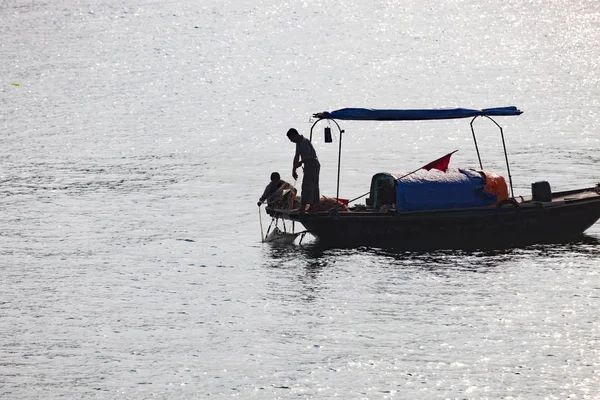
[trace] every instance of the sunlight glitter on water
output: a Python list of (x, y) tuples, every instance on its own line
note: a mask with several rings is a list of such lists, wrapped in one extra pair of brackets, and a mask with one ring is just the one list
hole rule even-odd
[[(531, 181), (548, 180), (554, 190), (593, 186), (598, 182), (600, 102), (597, 68), (599, 7), (595, 1), (553, 2), (396, 1), (328, 3), (228, 2), (206, 1), (201, 4), (109, 1), (91, 2), (10, 0), (3, 2), (0, 102), (3, 106), (0, 177), (3, 209), (0, 236), (0, 352), (0, 398), (80, 398), (334, 398), (595, 398), (598, 378), (600, 224), (589, 229), (587, 237), (575, 243), (493, 251), (408, 252), (374, 248), (324, 249), (310, 239), (290, 247), (262, 243), (256, 201), (273, 170), (290, 180), (293, 148), (284, 133), (292, 125), (307, 135), (312, 113), (346, 107), (405, 108), (518, 106), (525, 114), (503, 122), (516, 190), (529, 194)], [(409, 171), (456, 148), (455, 166), (477, 165), (468, 125), (456, 122), (392, 124), (386, 122), (346, 124), (341, 192), (348, 199), (367, 191), (373, 173)], [(321, 180), (324, 195), (335, 192), (337, 147), (323, 144), (315, 142), (322, 163)], [(486, 165), (505, 173), (500, 143), (482, 123), (482, 148)]]

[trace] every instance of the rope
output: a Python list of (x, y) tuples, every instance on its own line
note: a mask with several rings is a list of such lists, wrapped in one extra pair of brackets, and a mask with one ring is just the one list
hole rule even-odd
[(350, 203), (363, 197), (371, 193), (370, 192), (370, 191), (367, 192), (359, 196), (348, 201), (348, 203)]
[(288, 208), (291, 209), (292, 209), (294, 204), (295, 198), (296, 189), (297, 179), (295, 179), (294, 182), (293, 187), (291, 190), (290, 200), (290, 204), (288, 204)]

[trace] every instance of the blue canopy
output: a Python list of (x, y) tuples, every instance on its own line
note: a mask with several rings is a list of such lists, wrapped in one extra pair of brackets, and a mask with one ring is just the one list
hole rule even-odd
[(383, 110), (360, 108), (346, 108), (329, 112), (315, 113), (313, 117), (321, 119), (360, 120), (383, 121), (420, 120), (454, 119), (481, 116), (510, 116), (522, 114), (522, 111), (513, 106), (508, 107), (490, 108), (481, 110), (460, 108), (448, 109), (424, 109), (402, 110), (387, 109)]

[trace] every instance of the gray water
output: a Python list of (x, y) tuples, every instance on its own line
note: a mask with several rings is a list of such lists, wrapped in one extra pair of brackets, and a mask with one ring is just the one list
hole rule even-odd
[[(529, 194), (531, 181), (548, 180), (554, 191), (593, 186), (599, 182), (600, 114), (600, 4), (594, 0), (516, 1), (428, 0), (323, 2), (231, 1), (3, 0), (0, 4), (0, 209), (0, 399), (106, 398), (117, 399), (257, 398), (262, 399), (595, 399), (600, 398), (600, 223), (592, 226), (580, 242), (492, 251), (440, 251), (421, 253), (372, 248), (322, 249), (309, 237), (300, 246), (262, 244), (257, 201), (273, 170), (290, 180), (293, 147), (284, 134), (292, 126), (308, 135), (311, 113), (347, 107), (404, 108), (519, 106), (524, 115), (499, 119), (505, 131), (516, 194)], [(467, 120), (443, 122), (345, 123), (340, 196), (350, 198), (365, 193), (375, 172), (407, 172), (458, 148), (450, 166), (477, 166)], [(476, 121), (485, 168), (506, 175), (500, 140), (493, 125)], [(322, 165), (321, 194), (335, 195), (337, 145), (323, 144), (320, 129), (316, 146)], [(262, 213), (263, 230), (270, 222)]]

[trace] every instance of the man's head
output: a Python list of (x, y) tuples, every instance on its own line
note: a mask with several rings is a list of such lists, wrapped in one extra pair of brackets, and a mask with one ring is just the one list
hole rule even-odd
[(287, 137), (288, 137), (290, 141), (297, 143), (301, 138), (301, 136), (296, 129), (292, 128), (287, 131)]
[(270, 178), (272, 182), (276, 182), (280, 180), (280, 174), (277, 172), (273, 172), (270, 177)]

